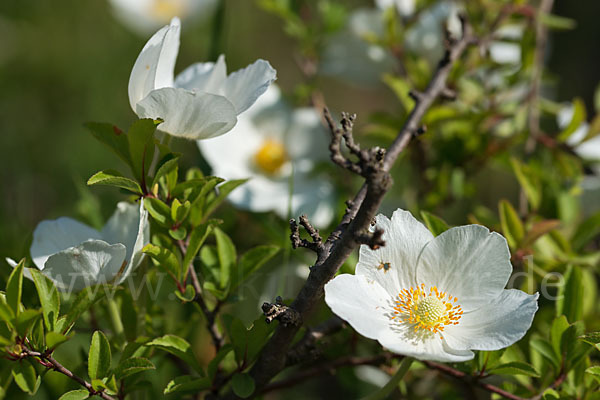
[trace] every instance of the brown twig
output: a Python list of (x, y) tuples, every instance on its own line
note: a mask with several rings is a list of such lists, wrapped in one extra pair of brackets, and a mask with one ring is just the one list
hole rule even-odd
[(301, 316), (298, 312), (291, 308), (283, 304), (282, 298), (278, 296), (275, 303), (269, 303), (267, 302), (263, 303), (262, 308), (263, 312), (266, 317), (265, 322), (270, 323), (274, 320), (278, 320), (284, 326), (300, 326), (302, 322)]
[(96, 395), (106, 400), (115, 400), (115, 398), (107, 394), (103, 391), (98, 391), (93, 388), (91, 384), (75, 374), (62, 365), (49, 354), (42, 353), (28, 349), (26, 346), (21, 349), (25, 356), (34, 357), (45, 367), (58, 372), (66, 376), (75, 381), (88, 390), (91, 396)]
[(307, 329), (305, 334), (289, 351), (286, 357), (286, 366), (294, 365), (304, 361), (317, 359), (316, 358), (320, 355), (316, 348), (316, 343), (323, 338), (339, 331), (345, 326), (345, 322), (337, 316), (334, 316), (312, 329)]
[(311, 225), (306, 215), (301, 215), (298, 220), (301, 226), (309, 233), (311, 240), (301, 239), (300, 236), (299, 226), (295, 219), (290, 219), (290, 229), (291, 231), (290, 238), (293, 248), (296, 249), (300, 247), (306, 248), (318, 253), (323, 250), (322, 239), (320, 235), (318, 230)]

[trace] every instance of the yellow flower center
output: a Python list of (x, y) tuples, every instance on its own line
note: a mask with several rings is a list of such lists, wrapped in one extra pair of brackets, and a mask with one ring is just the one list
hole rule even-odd
[(169, 20), (173, 17), (185, 14), (184, 13), (184, 8), (183, 4), (181, 0), (154, 0), (152, 6), (150, 10), (151, 14), (155, 16), (165, 20)]
[(257, 166), (264, 172), (270, 174), (276, 174), (282, 166), (288, 161), (288, 156), (285, 147), (278, 141), (271, 139), (267, 139), (255, 155), (254, 160)]
[(435, 285), (427, 291), (423, 283), (420, 287), (403, 289), (398, 296), (394, 310), (395, 315), (391, 318), (398, 318), (402, 321), (413, 325), (415, 333), (421, 330), (437, 334), (442, 338), (441, 333), (447, 325), (457, 325), (463, 313), (461, 306), (457, 304), (458, 298), (439, 291)]

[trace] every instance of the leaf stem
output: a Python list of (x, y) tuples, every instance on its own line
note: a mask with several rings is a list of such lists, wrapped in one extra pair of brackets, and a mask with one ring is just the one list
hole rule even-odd
[(363, 400), (383, 400), (387, 398), (393, 391), (397, 387), (399, 383), (408, 371), (411, 365), (414, 360), (412, 357), (404, 357), (401, 361), (397, 371), (394, 375), (386, 385), (376, 392), (364, 398)]

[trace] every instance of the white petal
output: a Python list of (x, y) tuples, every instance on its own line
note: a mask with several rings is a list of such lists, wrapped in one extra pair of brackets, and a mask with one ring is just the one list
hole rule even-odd
[(75, 247), (71, 247), (55, 254), (48, 258), (43, 273), (53, 281), (59, 290), (66, 291), (77, 290), (99, 283), (111, 283), (125, 265), (126, 248), (121, 244), (110, 245), (102, 240), (89, 240)]
[(316, 112), (314, 108), (301, 108), (293, 110), (291, 124), (286, 136), (286, 147), (291, 158), (296, 159), (305, 158), (313, 160), (327, 160), (329, 157), (328, 145), (330, 140), (329, 133), (324, 127), (321, 121), (321, 115)]
[[(360, 247), (359, 261), (356, 267), (356, 274), (365, 276), (376, 281), (387, 290), (391, 296), (397, 296), (401, 289), (407, 289), (411, 286), (415, 287), (417, 283), (415, 272), (419, 255), (424, 246), (434, 238), (430, 231), (421, 223), (414, 218), (410, 212), (399, 209), (393, 213), (391, 220), (381, 214), (376, 217), (376, 227), (384, 230), (383, 238), (387, 244), (375, 251), (364, 245)], [(390, 269), (386, 271), (385, 267), (379, 268), (384, 263), (389, 263)]]
[[(583, 158), (589, 160), (600, 160), (600, 135), (597, 135), (585, 141), (580, 144), (574, 149), (577, 154)], [(585, 131), (586, 133), (589, 127), (585, 126)]]
[[(12, 268), (15, 268), (18, 264), (16, 261), (10, 258), (6, 257), (5, 260)], [(33, 280), (31, 273), (29, 270), (29, 268), (24, 268), (23, 271), (23, 276), (31, 280)]]
[(173, 72), (179, 47), (180, 23), (178, 18), (173, 18), (170, 25), (162, 28), (151, 37), (142, 50), (135, 62), (130, 77), (128, 91), (130, 104), (133, 111), (137, 113), (136, 104), (147, 96), (152, 90), (160, 88), (173, 86)]
[(207, 63), (196, 63), (187, 68), (178, 75), (175, 80), (174, 86), (192, 91), (201, 92), (205, 92), (215, 94), (219, 94), (219, 89), (224, 83), (226, 79), (226, 66), (224, 56), (220, 55), (216, 63), (209, 62)]
[(30, 248), (30, 252), (34, 263), (41, 270), (43, 270), (47, 259), (53, 254), (63, 250), (77, 245), (89, 239), (101, 239), (101, 234), (96, 230), (70, 218), (62, 217), (55, 220), (45, 220), (38, 224), (33, 234), (33, 240)]
[(469, 225), (452, 228), (442, 233), (426, 245), (420, 256), (417, 271), (417, 276), (419, 283), (425, 283), (426, 287), (436, 286), (442, 291), (458, 298), (458, 302), (464, 311), (471, 311), (491, 302), (502, 293), (512, 271), (508, 246), (504, 237), (479, 225)]
[(160, 125), (159, 129), (172, 135), (194, 140), (210, 138), (221, 135), (231, 130), (237, 121), (235, 107), (224, 97), (206, 93), (196, 93), (176, 88), (164, 88), (153, 91), (145, 98), (137, 104), (137, 114), (142, 118), (161, 118), (165, 121)]
[(490, 54), (491, 59), (497, 63), (506, 64), (518, 64), (521, 60), (521, 47), (515, 43), (511, 43), (496, 41), (491, 43), (489, 48)]
[(416, 358), (420, 360), (426, 360), (444, 362), (461, 362), (473, 359), (474, 353), (468, 350), (457, 350), (452, 348), (442, 339), (438, 336), (434, 335), (428, 338), (423, 339), (415, 337), (412, 327), (406, 326), (399, 326), (383, 331), (378, 340), (384, 347), (395, 353), (405, 355)]
[(444, 336), (451, 347), (459, 349), (470, 349), (491, 351), (500, 349), (511, 345), (522, 338), (531, 326), (535, 313), (538, 308), (537, 304), (538, 294), (529, 295), (519, 290), (505, 290), (492, 302), (474, 311), (463, 314), (458, 325), (448, 326), (444, 332)]
[[(295, 217), (305, 213), (313, 225), (319, 228), (323, 228), (327, 227), (333, 218), (335, 213), (335, 191), (331, 183), (322, 177), (313, 177), (300, 173), (294, 172), (294, 183), (293, 187), (294, 193), (292, 196), (292, 216)], [(287, 209), (286, 214), (281, 217), (287, 217)]]
[(124, 202), (119, 202), (115, 211), (102, 230), (102, 238), (110, 244), (121, 243), (125, 245), (127, 251), (126, 255), (127, 267), (121, 276), (121, 280), (125, 279), (131, 270), (136, 268), (142, 260), (141, 248), (149, 242), (149, 229), (147, 212), (143, 206)]
[(325, 285), (325, 301), (335, 314), (346, 321), (359, 333), (367, 338), (378, 339), (382, 332), (389, 330), (390, 320), (389, 311), (392, 300), (383, 288), (375, 282), (368, 282), (364, 276), (343, 274), (336, 277)]
[(276, 72), (267, 61), (259, 59), (252, 64), (245, 68), (237, 71), (229, 75), (221, 89), (221, 93), (234, 104), (238, 115), (247, 109), (266, 91), (269, 86), (276, 78)]
[(278, 86), (273, 82), (267, 89), (244, 114), (244, 118), (245, 117), (253, 118), (254, 115), (272, 107), (279, 107), (280, 104), (284, 103), (282, 96), (281, 91)]

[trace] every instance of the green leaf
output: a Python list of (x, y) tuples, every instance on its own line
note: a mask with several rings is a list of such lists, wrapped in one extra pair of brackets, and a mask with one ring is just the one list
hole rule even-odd
[(210, 362), (208, 366), (207, 371), (208, 376), (211, 380), (214, 379), (220, 363), (230, 352), (234, 350), (233, 345), (227, 343), (220, 349), (216, 355)]
[(541, 202), (541, 189), (539, 181), (533, 174), (528, 167), (515, 158), (511, 158), (510, 162), (516, 177), (524, 191), (529, 203), (534, 210), (538, 209)]
[(126, 134), (116, 126), (108, 123), (97, 123), (91, 122), (85, 124), (85, 127), (89, 129), (93, 136), (102, 143), (109, 147), (120, 158), (131, 167), (131, 162), (129, 154), (129, 146)]
[(205, 218), (205, 205), (208, 195), (210, 195), (215, 188), (216, 185), (224, 181), (222, 178), (214, 177), (208, 177), (199, 181), (202, 183), (198, 192), (195, 191), (189, 198), (192, 203), (189, 220), (191, 225), (194, 226), (201, 224)]
[(29, 330), (31, 326), (37, 319), (40, 315), (41, 311), (37, 309), (26, 309), (21, 311), (21, 313), (16, 317), (15, 322), (15, 326), (18, 334), (22, 337), (28, 336)]
[(516, 362), (511, 362), (500, 365), (488, 371), (495, 374), (514, 375), (524, 375), (534, 377), (539, 377), (540, 375), (533, 366), (523, 362), (514, 361)]
[(13, 327), (13, 321), (15, 317), (14, 312), (11, 307), (7, 303), (5, 294), (0, 292), (0, 319), (4, 321), (9, 327)]
[(60, 296), (58, 291), (51, 280), (44, 275), (38, 270), (32, 267), (30, 270), (38, 295), (42, 308), (44, 321), (47, 331), (54, 331), (56, 322), (58, 319), (60, 307)]
[(191, 284), (188, 284), (185, 289), (185, 293), (181, 293), (179, 290), (175, 290), (174, 292), (177, 298), (184, 302), (190, 302), (194, 300), (196, 296), (196, 292), (194, 288)]
[(153, 218), (160, 226), (168, 228), (172, 226), (173, 222), (171, 219), (171, 211), (168, 205), (156, 198), (145, 197), (144, 202), (145, 207)]
[(171, 216), (172, 220), (178, 223), (182, 222), (188, 214), (192, 203), (186, 200), (183, 204), (178, 199), (174, 199), (171, 206)]
[(236, 180), (231, 180), (224, 183), (218, 186), (218, 195), (213, 199), (209, 201), (203, 214), (203, 218), (204, 220), (224, 201), (231, 191), (248, 181), (248, 179), (240, 179)]
[(433, 214), (426, 211), (421, 211), (420, 213), (423, 220), (428, 229), (432, 232), (435, 237), (450, 228), (448, 224), (442, 219), (438, 217)]
[(573, 101), (573, 115), (568, 125), (558, 136), (557, 139), (563, 142), (567, 141), (570, 136), (577, 130), (586, 119), (586, 114), (585, 105), (582, 99), (576, 97)]
[(115, 170), (108, 169), (103, 171), (98, 172), (89, 178), (87, 182), (88, 185), (96, 185), (96, 184), (113, 186), (125, 189), (133, 193), (138, 195), (142, 195), (142, 190), (139, 184), (133, 180), (124, 176), (119, 172)]
[(184, 240), (187, 236), (187, 229), (182, 226), (177, 227), (179, 228), (174, 229), (172, 228), (168, 230), (169, 236), (176, 240)]
[(600, 234), (600, 211), (587, 219), (582, 223), (578, 225), (574, 235), (571, 242), (573, 247), (575, 251), (580, 251), (593, 239)]
[(120, 380), (132, 375), (148, 370), (155, 369), (154, 364), (149, 360), (145, 358), (139, 357), (134, 357), (123, 360), (116, 368), (114, 372), (117, 380)]
[(155, 339), (145, 344), (148, 347), (155, 347), (168, 352), (180, 358), (197, 371), (203, 375), (203, 372), (193, 352), (190, 344), (184, 339), (174, 335), (166, 335)]
[(511, 249), (517, 249), (524, 237), (524, 228), (521, 220), (512, 205), (507, 200), (501, 200), (499, 203), (499, 211), (502, 231), (508, 242)]
[(83, 389), (79, 389), (77, 390), (73, 390), (66, 393), (62, 395), (59, 399), (60, 400), (84, 400), (89, 398), (90, 394), (88, 390)]
[[(172, 153), (168, 153), (161, 161), (153, 179), (152, 183), (152, 187), (159, 183), (159, 181), (161, 178), (178, 169), (178, 163), (180, 156)], [(168, 190), (170, 191), (174, 188), (168, 187)]]
[(551, 326), (550, 335), (551, 343), (554, 351), (558, 359), (562, 358), (561, 344), (561, 340), (564, 332), (569, 328), (569, 324), (566, 317), (562, 315), (554, 319)]
[(569, 30), (573, 29), (577, 26), (577, 22), (573, 19), (542, 12), (540, 12), (539, 15), (540, 21), (550, 29), (555, 30)]
[(105, 296), (104, 290), (99, 290), (97, 286), (86, 287), (86, 288), (79, 292), (67, 314), (61, 329), (56, 328), (64, 333), (76, 322), (83, 313), (87, 311), (98, 301)]
[(46, 346), (50, 349), (54, 349), (60, 345), (60, 344), (64, 343), (69, 340), (71, 336), (64, 335), (60, 333), (50, 331), (52, 332), (47, 332), (45, 336)]
[(556, 315), (559, 316), (564, 314), (569, 322), (579, 321), (582, 317), (583, 311), (583, 295), (584, 295), (582, 279), (582, 274), (580, 268), (576, 266), (570, 265), (565, 274), (563, 283), (559, 288), (558, 297), (556, 303)]
[(252, 377), (248, 374), (240, 373), (236, 373), (232, 379), (232, 388), (234, 393), (238, 396), (242, 398), (246, 398), (252, 395), (255, 389), (255, 383)]
[(161, 247), (155, 245), (150, 243), (148, 244), (142, 249), (143, 253), (147, 254), (156, 261), (158, 265), (162, 268), (168, 273), (172, 275), (173, 279), (179, 281), (181, 277), (181, 268), (178, 260), (175, 254), (168, 249)]
[(179, 393), (197, 393), (204, 390), (209, 389), (212, 385), (212, 381), (208, 378), (195, 378), (191, 376), (181, 376), (174, 379), (168, 383), (164, 391), (164, 394)]
[(22, 360), (14, 364), (12, 371), (13, 379), (14, 377), (15, 382), (21, 390), (31, 395), (33, 395), (37, 390), (39, 386), (40, 381), (33, 366), (26, 360)]
[(246, 279), (253, 273), (263, 266), (264, 264), (272, 258), (279, 252), (280, 248), (272, 245), (261, 245), (253, 248), (241, 256), (238, 265), (236, 272), (231, 277), (231, 285), (230, 290), (233, 291)]
[(235, 246), (229, 237), (220, 228), (215, 228), (214, 230), (216, 241), (218, 258), (220, 265), (220, 274), (219, 285), (221, 289), (228, 288), (230, 281), (230, 275), (237, 258)]
[(537, 239), (546, 234), (552, 231), (560, 226), (560, 220), (545, 220), (536, 223), (529, 229), (523, 241), (522, 247), (526, 247), (535, 243)]
[(557, 357), (551, 344), (544, 340), (539, 338), (531, 339), (530, 344), (531, 348), (538, 352), (540, 355), (552, 363), (556, 370), (558, 370), (560, 364), (560, 360)]
[(148, 119), (140, 119), (132, 124), (128, 132), (127, 136), (129, 144), (129, 151), (132, 164), (135, 175), (140, 181), (145, 179), (145, 175), (147, 174), (151, 164), (155, 149), (154, 141), (153, 137), (156, 129), (156, 125), (163, 121)]
[(585, 372), (596, 376), (600, 376), (600, 366), (593, 366), (586, 369)]
[(542, 395), (542, 400), (559, 400), (561, 397), (559, 393), (556, 390), (549, 388), (545, 390)]
[(594, 345), (600, 343), (600, 332), (589, 332), (584, 335), (580, 336), (579, 339), (589, 344)]
[(201, 247), (213, 229), (213, 224), (204, 224), (194, 228), (191, 233), (189, 243), (183, 261), (184, 271), (183, 275), (187, 276), (188, 267), (189, 268)]
[(20, 310), (21, 299), (22, 289), (23, 271), (24, 265), (24, 259), (22, 259), (15, 268), (14, 267), (8, 279), (6, 286), (6, 302), (9, 307), (14, 315), (18, 317)]
[(88, 375), (93, 380), (108, 377), (110, 371), (111, 361), (111, 355), (110, 344), (102, 331), (95, 331), (92, 338), (88, 359)]

